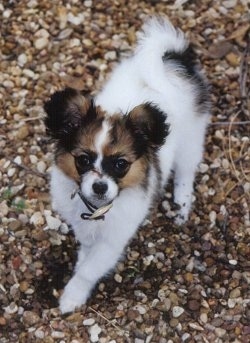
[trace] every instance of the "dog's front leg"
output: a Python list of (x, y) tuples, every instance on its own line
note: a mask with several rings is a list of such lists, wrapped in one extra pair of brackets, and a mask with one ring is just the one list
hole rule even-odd
[(60, 300), (60, 309), (62, 313), (72, 312), (75, 308), (80, 306), (86, 302), (92, 289), (100, 278), (106, 274), (109, 270), (113, 268), (121, 255), (124, 247), (123, 245), (117, 246), (113, 242), (101, 240), (93, 245), (84, 257), (84, 252), (79, 251), (79, 259), (77, 263), (75, 273), (66, 286)]

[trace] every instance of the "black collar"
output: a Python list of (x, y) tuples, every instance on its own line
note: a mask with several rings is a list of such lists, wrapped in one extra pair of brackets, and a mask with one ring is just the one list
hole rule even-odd
[(109, 211), (109, 210), (112, 206), (112, 202), (111, 202), (106, 205), (99, 208), (94, 205), (88, 200), (86, 199), (81, 190), (80, 187), (71, 195), (71, 199), (73, 199), (77, 193), (83, 202), (90, 212), (91, 213), (84, 213), (84, 211), (81, 215), (81, 218), (84, 220), (100, 220), (100, 219), (104, 220), (105, 218), (105, 213)]

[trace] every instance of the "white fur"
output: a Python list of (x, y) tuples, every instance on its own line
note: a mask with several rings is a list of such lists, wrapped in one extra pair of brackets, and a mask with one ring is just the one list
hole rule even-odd
[[(166, 183), (172, 169), (175, 173), (175, 183), (174, 200), (180, 205), (180, 209), (177, 223), (183, 223), (187, 218), (190, 211), (194, 177), (196, 168), (202, 157), (204, 134), (209, 116), (205, 113), (200, 113), (195, 104), (195, 86), (177, 73), (179, 67), (170, 62), (163, 64), (162, 57), (165, 51), (182, 51), (187, 47), (187, 43), (182, 32), (176, 30), (168, 22), (163, 20), (151, 19), (144, 27), (139, 37), (139, 43), (133, 56), (123, 61), (114, 71), (110, 79), (96, 98), (96, 104), (99, 105), (111, 115), (120, 111), (126, 113), (144, 102), (154, 102), (163, 112), (167, 113), (167, 121), (170, 125), (170, 132), (165, 144), (159, 151), (160, 168), (162, 173), (162, 188)], [(153, 167), (150, 171), (149, 184), (147, 191), (140, 187), (128, 188), (122, 191), (113, 203), (113, 207), (105, 216), (105, 221), (84, 221), (79, 217), (85, 209), (82, 201), (76, 196), (71, 201), (71, 195), (77, 185), (55, 166), (52, 171), (51, 190), (53, 201), (53, 206), (67, 222), (71, 224), (77, 238), (81, 244), (75, 274), (66, 286), (60, 301), (60, 308), (63, 313), (72, 311), (78, 306), (85, 303), (97, 281), (115, 266), (122, 253), (124, 248), (148, 213), (155, 192), (157, 174)], [(98, 144), (102, 144), (104, 137), (101, 133)]]
[[(101, 164), (103, 156), (102, 155), (102, 148), (105, 144), (105, 143), (110, 127), (107, 121), (103, 121), (102, 125), (102, 129), (99, 133), (95, 139), (94, 146), (95, 144), (95, 150), (97, 154), (97, 158), (94, 164), (94, 170), (86, 173), (82, 176), (81, 187), (82, 192), (87, 199), (92, 203), (93, 203), (99, 207), (113, 200), (117, 195), (119, 190), (117, 184), (113, 180), (113, 179), (104, 174), (102, 170)], [(96, 182), (102, 182), (108, 185), (108, 189), (105, 195), (104, 199), (98, 199), (97, 195), (93, 191), (92, 185)]]

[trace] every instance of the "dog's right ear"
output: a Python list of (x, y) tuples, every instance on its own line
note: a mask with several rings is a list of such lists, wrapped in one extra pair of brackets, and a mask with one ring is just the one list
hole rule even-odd
[(57, 140), (63, 140), (68, 138), (81, 126), (85, 124), (89, 121), (95, 119), (97, 115), (96, 109), (94, 105), (93, 99), (89, 97), (85, 97), (81, 92), (71, 88), (65, 88), (64, 90), (55, 92), (51, 97), (50, 100), (45, 103), (44, 109), (47, 114), (45, 121), (45, 125), (47, 129), (48, 134), (53, 138)]

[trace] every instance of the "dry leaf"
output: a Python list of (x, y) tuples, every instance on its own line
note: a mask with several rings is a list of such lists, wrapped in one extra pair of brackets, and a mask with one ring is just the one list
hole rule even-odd
[(224, 57), (225, 56), (230, 53), (233, 47), (234, 46), (230, 43), (226, 41), (223, 41), (218, 43), (214, 45), (213, 45), (208, 49), (208, 53), (210, 57), (216, 59), (220, 59)]
[(248, 23), (246, 24), (242, 26), (241, 26), (228, 37), (227, 40), (230, 40), (239, 38), (243, 38), (246, 33), (250, 28), (250, 24)]

